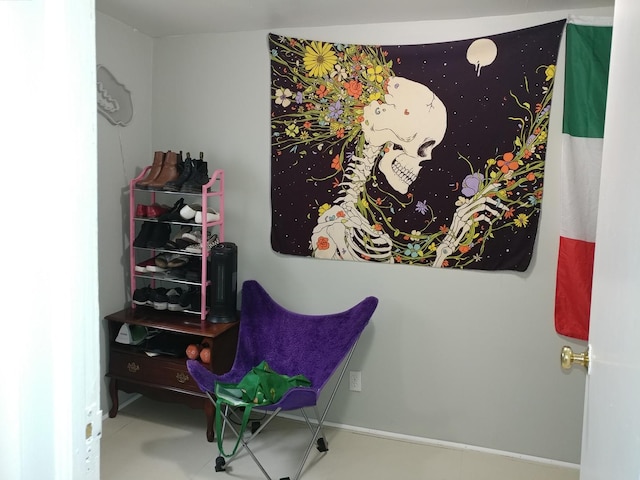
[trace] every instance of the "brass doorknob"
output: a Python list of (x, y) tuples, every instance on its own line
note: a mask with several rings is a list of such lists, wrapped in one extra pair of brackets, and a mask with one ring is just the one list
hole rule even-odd
[(569, 346), (564, 346), (561, 351), (561, 365), (563, 369), (567, 370), (571, 369), (573, 364), (579, 364), (583, 366), (588, 369), (590, 360), (589, 350), (582, 353), (574, 353)]

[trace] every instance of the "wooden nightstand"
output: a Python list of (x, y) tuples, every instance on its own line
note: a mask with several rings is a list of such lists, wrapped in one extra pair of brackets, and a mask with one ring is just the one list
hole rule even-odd
[[(200, 343), (203, 338), (209, 339), (212, 346), (210, 367), (212, 371), (218, 374), (226, 373), (232, 366), (237, 346), (238, 322), (213, 324), (190, 315), (166, 311), (159, 311), (146, 307), (136, 307), (123, 310), (106, 316), (109, 327), (109, 366), (107, 375), (110, 379), (110, 396), (113, 403), (108, 415), (112, 418), (116, 416), (119, 408), (118, 390), (139, 393), (159, 400), (183, 403), (193, 408), (204, 408), (207, 422), (206, 437), (211, 443), (214, 439), (214, 405), (200, 390), (187, 371), (185, 349), (189, 343)], [(163, 348), (151, 348), (151, 350), (167, 351), (151, 357), (148, 353), (150, 344), (144, 342), (139, 345), (124, 345), (114, 341), (123, 323), (145, 326), (151, 331), (157, 331)]]

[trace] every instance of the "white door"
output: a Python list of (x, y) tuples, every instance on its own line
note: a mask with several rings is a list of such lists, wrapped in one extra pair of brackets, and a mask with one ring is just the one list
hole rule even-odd
[(0, 480), (94, 480), (99, 478), (100, 428), (99, 391), (100, 383), (99, 350), (97, 192), (97, 129), (95, 35), (95, 6), (93, 0), (0, 1), (0, 91), (2, 95), (0, 118), (2, 173), (0, 197), (5, 208), (0, 245), (2, 256), (2, 344), (0, 362), (3, 366), (3, 381), (0, 390)]
[(638, 480), (640, 476), (640, 221), (639, 210), (640, 188), (640, 149), (637, 141), (640, 131), (640, 91), (637, 84), (640, 74), (640, 32), (637, 27), (640, 20), (640, 2), (636, 0), (615, 0), (615, 6), (609, 84), (603, 151), (603, 163), (601, 180), (589, 343), (591, 347), (591, 373), (587, 375), (580, 480)]

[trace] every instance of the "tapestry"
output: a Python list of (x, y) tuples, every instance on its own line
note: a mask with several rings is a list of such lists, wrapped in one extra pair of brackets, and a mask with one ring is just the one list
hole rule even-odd
[(353, 45), (268, 34), (271, 66), (271, 247), (277, 253), (325, 259), (393, 263), (465, 269), (525, 271), (529, 265), (534, 248), (542, 202), (545, 157), (557, 55), (565, 19), (551, 23), (475, 39), (420, 45)]

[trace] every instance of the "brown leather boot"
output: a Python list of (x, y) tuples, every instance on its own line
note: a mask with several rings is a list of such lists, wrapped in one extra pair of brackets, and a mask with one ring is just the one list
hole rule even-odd
[(179, 153), (168, 151), (165, 156), (164, 162), (161, 171), (157, 177), (148, 184), (148, 189), (157, 190), (161, 190), (162, 188), (167, 182), (176, 180), (179, 177), (178, 164), (182, 162), (181, 153)]
[(149, 184), (159, 175), (162, 169), (165, 156), (165, 152), (157, 151), (154, 155), (154, 159), (151, 168), (144, 179), (138, 182), (136, 185), (137, 188), (147, 189)]

